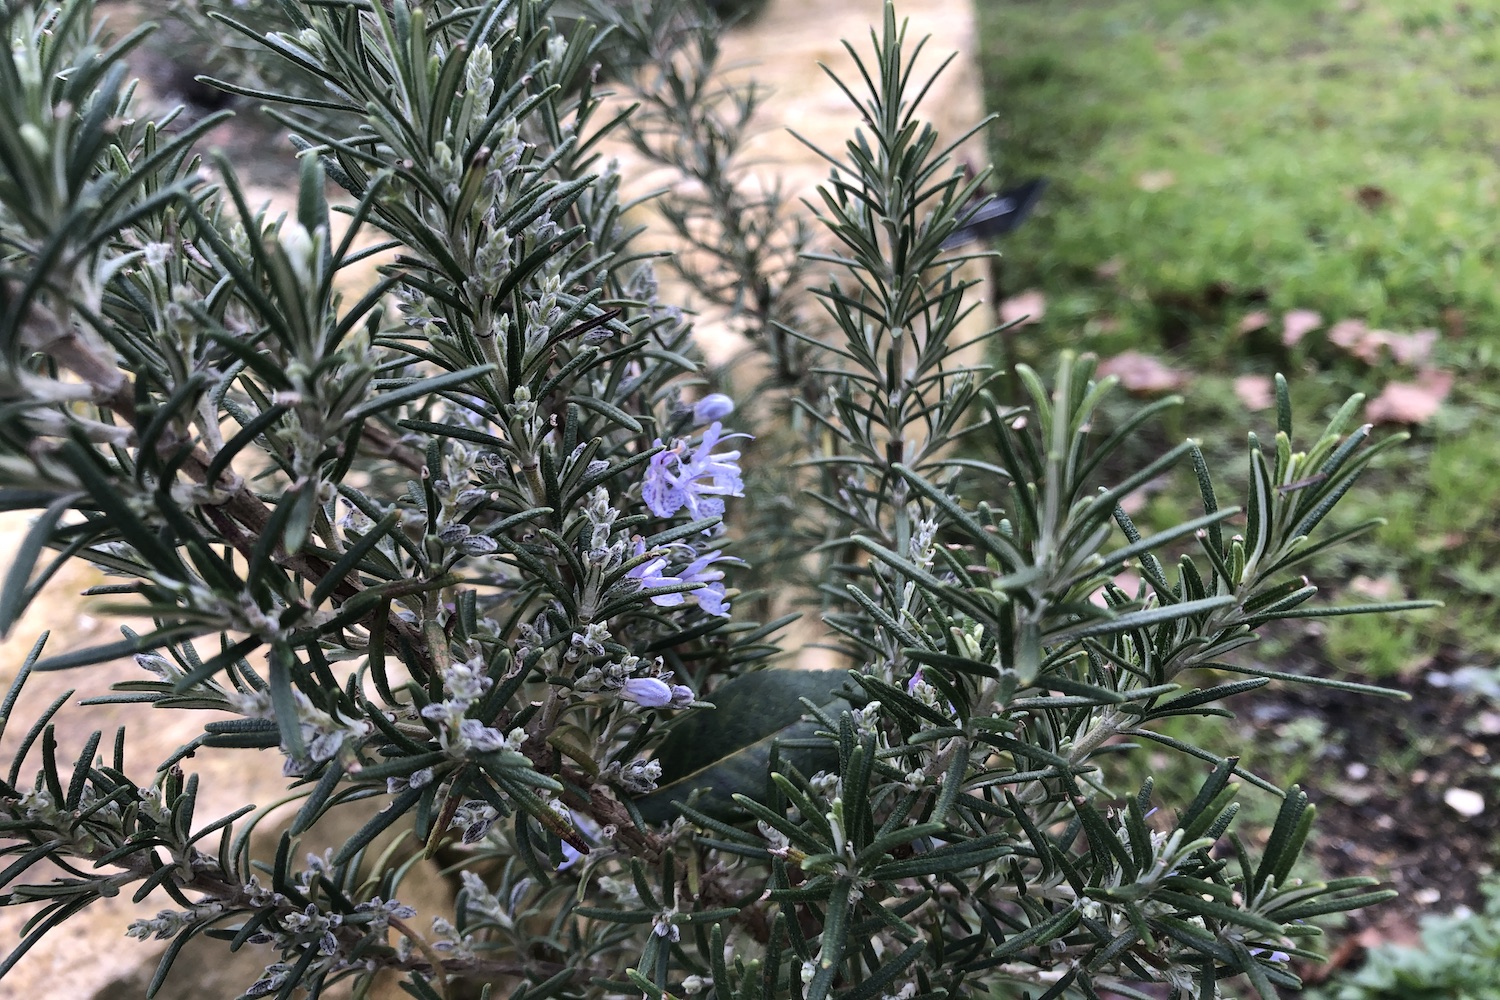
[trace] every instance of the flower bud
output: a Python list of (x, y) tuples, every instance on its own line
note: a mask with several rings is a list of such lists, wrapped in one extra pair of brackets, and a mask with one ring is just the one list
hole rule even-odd
[(458, 547), (463, 553), (473, 556), (489, 555), (497, 551), (499, 547), (498, 542), (493, 537), (486, 535), (470, 535), (459, 542)]
[(466, 524), (460, 523), (453, 523), (442, 528), (438, 534), (439, 541), (445, 546), (452, 547), (457, 545), (469, 537), (472, 529)]
[(673, 691), (669, 685), (657, 678), (632, 678), (624, 682), (621, 696), (644, 707), (649, 708), (660, 708), (672, 703)]
[(722, 393), (711, 393), (700, 400), (693, 406), (693, 416), (695, 424), (700, 425), (707, 424), (721, 420), (729, 415), (735, 408), (735, 403), (730, 397)]

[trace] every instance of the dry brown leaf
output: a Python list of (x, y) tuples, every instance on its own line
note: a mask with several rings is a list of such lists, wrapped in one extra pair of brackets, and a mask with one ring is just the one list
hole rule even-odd
[(1399, 336), (1391, 331), (1380, 329), (1369, 329), (1350, 347), (1350, 353), (1360, 360), (1372, 365), (1377, 364), (1381, 359), (1383, 350), (1393, 338)]
[(1361, 320), (1346, 320), (1334, 325), (1329, 335), (1329, 341), (1367, 364), (1375, 365), (1381, 362), (1386, 353), (1399, 364), (1416, 366), (1428, 359), (1439, 338), (1439, 332), (1433, 327), (1406, 333), (1401, 333), (1380, 329), (1371, 329)]
[(1252, 374), (1234, 378), (1233, 387), (1236, 396), (1251, 412), (1269, 409), (1274, 405), (1274, 394), (1272, 380), (1269, 376)]
[(1240, 321), (1237, 327), (1237, 332), (1243, 335), (1265, 329), (1270, 325), (1270, 314), (1263, 310), (1257, 310), (1246, 314)]
[(1164, 169), (1143, 172), (1136, 177), (1136, 185), (1140, 190), (1150, 193), (1160, 192), (1176, 184), (1176, 177), (1173, 171)]
[(1189, 381), (1188, 373), (1168, 366), (1160, 358), (1135, 351), (1128, 351), (1103, 361), (1098, 368), (1099, 374), (1116, 376), (1127, 391), (1137, 395), (1162, 395), (1183, 388)]
[(1046, 297), (1040, 290), (1032, 289), (1002, 301), (999, 308), (999, 319), (1002, 324), (1015, 323), (1020, 326), (1031, 325), (1040, 322), (1046, 311)]
[(1463, 310), (1457, 307), (1447, 307), (1441, 312), (1444, 334), (1451, 338), (1459, 338), (1465, 336), (1467, 323), (1466, 316)]
[(1287, 346), (1294, 346), (1310, 332), (1322, 326), (1324, 321), (1319, 312), (1303, 309), (1295, 309), (1287, 312), (1283, 318), (1282, 342)]
[(1366, 416), (1372, 423), (1422, 424), (1435, 415), (1452, 387), (1454, 378), (1451, 373), (1434, 370), (1425, 370), (1418, 373), (1416, 382), (1395, 382), (1388, 384), (1380, 394), (1366, 406)]
[(1393, 199), (1389, 191), (1377, 185), (1361, 185), (1354, 193), (1355, 200), (1364, 208), (1369, 211), (1376, 211), (1389, 205)]

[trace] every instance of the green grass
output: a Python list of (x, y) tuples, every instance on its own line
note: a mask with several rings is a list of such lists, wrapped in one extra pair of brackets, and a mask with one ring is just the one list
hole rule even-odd
[[(1331, 620), (1321, 631), (1322, 657), (1339, 673), (1374, 678), (1421, 670), (1434, 658), (1493, 666), (1500, 658), (1495, 599), (1500, 583), (1500, 435), (1495, 435), (1500, 342), (1500, 0), (978, 0), (988, 105), (999, 117), (992, 154), (1002, 180), (1047, 175), (1053, 183), (1037, 216), (1003, 244), (1005, 292), (1039, 288), (1047, 298), (1046, 317), (1014, 338), (1019, 359), (1043, 366), (1059, 346), (1081, 346), (1106, 356), (1135, 348), (1194, 372), (1186, 409), (1165, 427), (1163, 441), (1192, 434), (1221, 462), (1240, 469), (1246, 428), (1266, 429), (1270, 417), (1247, 414), (1230, 389), (1233, 375), (1288, 373), (1301, 418), (1309, 427), (1353, 390), (1373, 393), (1413, 372), (1387, 359), (1373, 366), (1345, 355), (1316, 330), (1290, 349), (1280, 341), (1280, 314), (1294, 307), (1397, 331), (1436, 328), (1443, 332), (1431, 363), (1458, 373), (1458, 382), (1441, 412), (1344, 503), (1343, 521), (1384, 515), (1391, 524), (1314, 574), (1323, 583), (1397, 576), (1404, 596), (1442, 598), (1447, 610), (1397, 618)], [(1148, 507), (1175, 518), (1192, 495), (1186, 477)], [(1261, 334), (1237, 332), (1246, 313), (1264, 310), (1273, 320)]]
[[(990, 107), (1001, 115), (995, 160), (1003, 176), (1052, 175), (1047, 210), (1007, 246), (1015, 286), (1047, 290), (1051, 324), (1085, 331), (1096, 347), (1181, 347), (1190, 355), (1222, 357), (1239, 317), (1251, 308), (1311, 308), (1333, 319), (1355, 316), (1391, 329), (1465, 326), (1470, 339), (1454, 348), (1463, 354), (1500, 345), (1500, 284), (1497, 279), (1500, 121), (1500, 3), (1369, 0), (1350, 13), (1328, 0), (980, 2)], [(1383, 191), (1384, 202), (1369, 208), (1357, 195)], [(1108, 261), (1119, 267), (1117, 278), (1095, 274)]]

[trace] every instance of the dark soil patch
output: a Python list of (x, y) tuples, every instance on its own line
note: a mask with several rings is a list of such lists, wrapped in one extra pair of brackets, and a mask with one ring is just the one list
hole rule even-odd
[[(1437, 686), (1431, 679), (1447, 680), (1444, 663), (1436, 662), (1422, 676), (1386, 684), (1411, 696), (1409, 701), (1356, 695), (1331, 689), (1298, 686), (1274, 688), (1250, 702), (1236, 705), (1245, 723), (1259, 730), (1308, 715), (1323, 723), (1329, 750), (1301, 782), (1319, 811), (1309, 849), (1328, 878), (1373, 874), (1401, 894), (1394, 901), (1352, 914), (1348, 926), (1330, 941), (1335, 965), (1356, 964), (1363, 948), (1381, 941), (1414, 942), (1422, 914), (1483, 907), (1481, 884), (1500, 858), (1500, 710), (1457, 685)], [(1444, 799), (1450, 789), (1462, 789), (1480, 796), (1484, 811), (1467, 817)], [(1302, 970), (1307, 979), (1325, 979), (1329, 968)]]

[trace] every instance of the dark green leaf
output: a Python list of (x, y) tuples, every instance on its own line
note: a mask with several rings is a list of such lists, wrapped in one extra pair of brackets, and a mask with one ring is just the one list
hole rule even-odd
[[(707, 698), (716, 708), (697, 710), (675, 725), (658, 752), (663, 771), (657, 790), (634, 801), (649, 822), (666, 822), (676, 817), (675, 803), (686, 802), (694, 788), (706, 789), (691, 805), (714, 818), (723, 818), (737, 811), (731, 796), (738, 792), (758, 800), (766, 784), (772, 741), (810, 738), (823, 726), (819, 722), (803, 720), (806, 710), (800, 699), (804, 698), (834, 714), (849, 705), (840, 690), (852, 685), (846, 672), (837, 670), (806, 671), (770, 669), (744, 675), (721, 686)], [(782, 747), (780, 756), (805, 774), (837, 766), (837, 755), (831, 745), (826, 749)]]

